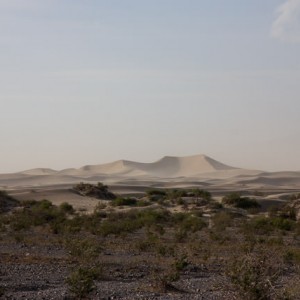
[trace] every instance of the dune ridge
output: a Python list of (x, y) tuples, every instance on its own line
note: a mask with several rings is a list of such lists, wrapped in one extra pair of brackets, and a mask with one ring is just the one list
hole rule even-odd
[(189, 177), (196, 176), (203, 173), (237, 169), (233, 167), (223, 164), (205, 155), (196, 155), (184, 157), (166, 156), (155, 162), (149, 163), (144, 163), (125, 160), (120, 160), (105, 164), (84, 166), (78, 169), (68, 169), (59, 171), (59, 174), (70, 175), (96, 175), (103, 174), (116, 175), (139, 176), (170, 177)]
[(0, 174), (0, 187), (25, 187), (42, 186), (61, 185), (65, 184), (69, 185), (77, 183), (81, 181), (90, 182), (104, 181), (108, 184), (117, 185), (136, 184), (134, 185), (147, 184), (148, 186), (171, 185), (190, 185), (195, 183), (212, 186), (225, 186), (227, 185), (239, 187), (276, 186), (295, 187), (300, 186), (300, 179), (299, 172), (268, 172), (257, 170), (241, 169), (224, 164), (208, 156), (202, 155), (197, 155), (182, 157), (170, 156), (166, 156), (154, 162), (146, 163), (138, 162), (127, 160), (119, 160), (109, 163), (94, 165), (87, 165), (77, 169), (73, 168), (65, 169), (57, 171), (49, 168), (37, 168), (16, 173), (4, 174)]

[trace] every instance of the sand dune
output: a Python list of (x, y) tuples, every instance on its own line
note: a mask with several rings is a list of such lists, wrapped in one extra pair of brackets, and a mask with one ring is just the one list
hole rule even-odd
[(20, 174), (29, 175), (34, 175), (32, 176), (36, 175), (38, 176), (45, 175), (51, 175), (56, 173), (58, 172), (52, 169), (46, 168), (35, 168), (37, 169), (32, 169), (20, 172)]
[(271, 186), (275, 187), (280, 186), (295, 188), (300, 186), (300, 172), (265, 172), (257, 170), (249, 170), (232, 167), (215, 160), (205, 155), (195, 155), (183, 157), (166, 156), (157, 161), (150, 163), (144, 163), (126, 160), (120, 160), (106, 164), (94, 165), (87, 165), (77, 169), (73, 168), (57, 171), (47, 168), (41, 168), (33, 169), (11, 174), (0, 174), (0, 188), (27, 187), (47, 186), (56, 185), (71, 185), (82, 181), (94, 183), (100, 181), (104, 182), (110, 185), (136, 185), (134, 186), (146, 185), (150, 187), (159, 186), (177, 187), (182, 186), (200, 186), (221, 187), (230, 186), (239, 188), (244, 187), (267, 187)]
[(79, 169), (69, 169), (60, 171), (59, 174), (80, 176), (105, 174), (109, 174), (133, 176), (148, 176), (169, 178), (176, 177), (190, 177), (205, 173), (219, 171), (230, 170), (237, 169), (221, 163), (205, 155), (194, 155), (196, 156), (179, 157), (166, 156), (156, 162), (150, 163), (143, 163), (125, 160), (121, 160), (106, 164), (90, 166), (92, 165), (85, 166)]

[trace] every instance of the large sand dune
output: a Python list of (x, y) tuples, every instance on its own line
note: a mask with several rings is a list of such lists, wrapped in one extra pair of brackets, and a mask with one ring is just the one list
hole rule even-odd
[(274, 187), (293, 188), (300, 188), (300, 172), (279, 172), (273, 173), (256, 170), (249, 170), (232, 167), (217, 161), (205, 155), (196, 155), (183, 157), (166, 156), (157, 161), (150, 163), (144, 163), (126, 160), (120, 160), (105, 164), (84, 166), (78, 169), (73, 168), (57, 171), (46, 168), (41, 168), (33, 169), (11, 174), (0, 174), (0, 188), (8, 188), (33, 187), (57, 185), (71, 185), (81, 181), (90, 182), (96, 182), (101, 181), (111, 185), (132, 186), (146, 186), (150, 187), (161, 186), (171, 187), (188, 186), (203, 186), (215, 188), (219, 187), (248, 188)]

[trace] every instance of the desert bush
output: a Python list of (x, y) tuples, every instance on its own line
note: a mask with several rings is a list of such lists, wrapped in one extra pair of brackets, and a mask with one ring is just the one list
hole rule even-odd
[(64, 222), (56, 224), (63, 233), (74, 234), (86, 229), (90, 226), (92, 226), (93, 223), (89, 221), (90, 217), (91, 216), (80, 215), (76, 215), (69, 219), (66, 219)]
[(152, 204), (150, 202), (143, 199), (139, 200), (138, 200), (136, 204), (138, 207), (144, 207), (149, 206)]
[(46, 200), (41, 201), (25, 201), (21, 203), (23, 208), (16, 211), (11, 215), (10, 220), (10, 225), (13, 230), (24, 230), (28, 229), (32, 226), (40, 226), (49, 225), (55, 234), (63, 225), (66, 220), (66, 213), (58, 207), (53, 205), (50, 201)]
[(81, 266), (76, 269), (70, 274), (66, 280), (66, 282), (68, 285), (69, 291), (78, 299), (83, 299), (85, 298), (94, 291), (95, 287), (94, 280), (97, 280), (99, 277), (99, 271), (95, 268), (83, 267)]
[(294, 222), (288, 219), (280, 217), (272, 217), (274, 218), (270, 218), (270, 224), (274, 227), (278, 229), (285, 230), (283, 231), (288, 231), (292, 230), (294, 226)]
[(286, 250), (284, 254), (284, 258), (286, 262), (300, 265), (300, 249), (298, 248), (294, 248), (290, 247), (290, 248)]
[(97, 233), (104, 236), (111, 235), (109, 234), (119, 235), (123, 233), (128, 233), (133, 232), (144, 227), (150, 227), (154, 225), (163, 224), (167, 223), (170, 219), (170, 213), (164, 210), (144, 209), (146, 210), (134, 211), (132, 210), (127, 212), (117, 213), (113, 213), (109, 214), (107, 218), (101, 223), (97, 229)]
[(180, 189), (171, 189), (167, 191), (167, 199), (172, 200), (180, 199), (180, 198), (188, 196), (187, 195), (187, 191)]
[(223, 197), (222, 202), (225, 204), (230, 205), (235, 207), (244, 209), (259, 208), (260, 206), (260, 204), (254, 199), (252, 199), (248, 197), (241, 197), (239, 193), (232, 193), (228, 195)]
[(112, 200), (116, 198), (116, 195), (112, 193), (109, 189), (107, 185), (105, 185), (100, 182), (99, 182), (95, 185), (89, 183), (85, 183), (81, 182), (73, 187), (73, 190), (77, 193), (83, 196), (87, 196), (97, 198), (99, 199)]
[(217, 209), (221, 209), (223, 208), (223, 204), (215, 201), (211, 201), (209, 204), (209, 208), (219, 210)]
[(291, 220), (296, 221), (296, 218), (297, 212), (295, 208), (289, 205), (291, 203), (289, 203), (285, 205), (271, 206), (268, 210), (268, 215), (271, 217), (278, 217)]
[(104, 203), (99, 202), (95, 207), (94, 209), (94, 213), (98, 213), (98, 212), (103, 210), (108, 206)]
[(64, 202), (59, 205), (59, 209), (63, 212), (68, 214), (72, 214), (74, 213), (74, 209), (73, 206), (66, 202)]
[(187, 259), (187, 256), (185, 255), (181, 255), (180, 257), (176, 257), (174, 262), (174, 266), (177, 271), (181, 271), (186, 267), (187, 267), (189, 263)]
[(149, 189), (151, 190), (147, 190), (146, 193), (150, 201), (155, 201), (155, 202), (162, 199), (165, 199), (167, 194), (164, 190), (156, 189)]
[(118, 197), (112, 201), (111, 204), (113, 206), (133, 206), (137, 205), (137, 200), (134, 198), (126, 198)]
[(161, 262), (157, 265), (164, 266), (159, 268), (157, 267), (152, 268), (152, 284), (151, 284), (155, 292), (165, 293), (170, 290), (174, 290), (173, 282), (178, 281), (180, 277), (180, 275), (178, 271), (174, 268), (174, 264), (165, 266), (165, 265), (166, 264)]
[(253, 235), (260, 234), (258, 235), (268, 234), (274, 230), (274, 228), (270, 223), (269, 218), (263, 216), (259, 216), (251, 219), (247, 222), (245, 222), (242, 228), (243, 232), (248, 235)]
[(199, 189), (197, 189), (199, 188), (192, 190), (191, 194), (192, 196), (197, 198), (197, 200), (202, 199), (209, 201), (212, 199), (211, 193), (205, 190)]
[(224, 230), (228, 227), (232, 225), (233, 218), (232, 214), (229, 213), (224, 211), (225, 212), (220, 212), (215, 214), (212, 218), (213, 225), (215, 229), (219, 231)]
[(88, 238), (84, 239), (67, 239), (65, 242), (65, 247), (68, 252), (71, 256), (79, 261), (83, 261), (86, 262), (95, 260), (99, 255), (103, 249), (101, 245), (96, 241), (91, 239), (92, 238)]
[(245, 299), (253, 300), (262, 299), (275, 299), (276, 297), (275, 283), (282, 271), (282, 266), (283, 264), (282, 259), (277, 252), (264, 248), (260, 248), (241, 256), (234, 256), (229, 262), (227, 268), (227, 274), (231, 280), (238, 288), (244, 300)]
[(139, 240), (134, 244), (134, 248), (140, 252), (149, 252), (153, 251), (155, 243), (152, 239), (151, 241), (148, 237), (148, 239)]
[(174, 213), (172, 217), (174, 224), (178, 226), (177, 227), (184, 231), (196, 232), (201, 230), (208, 225), (206, 223), (203, 219), (190, 213)]

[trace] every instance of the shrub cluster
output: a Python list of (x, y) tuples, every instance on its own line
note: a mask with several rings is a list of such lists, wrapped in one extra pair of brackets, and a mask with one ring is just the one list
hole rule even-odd
[(10, 226), (15, 230), (19, 230), (28, 229), (32, 226), (36, 226), (49, 225), (54, 233), (57, 233), (58, 228), (64, 224), (67, 219), (67, 216), (73, 213), (73, 208), (70, 204), (64, 203), (58, 207), (54, 205), (48, 200), (44, 200), (40, 201), (31, 200), (21, 202), (22, 209), (20, 209), (13, 214), (10, 219)]
[(85, 183), (81, 182), (73, 187), (73, 190), (79, 194), (83, 196), (86, 196), (95, 198), (99, 199), (112, 200), (116, 198), (116, 195), (109, 191), (108, 186), (105, 185), (100, 182), (95, 185), (89, 183)]
[(225, 204), (230, 205), (235, 207), (244, 209), (259, 208), (260, 206), (260, 204), (254, 199), (252, 199), (248, 197), (241, 197), (240, 194), (236, 193), (232, 193), (228, 195), (224, 197), (223, 196), (222, 202)]

